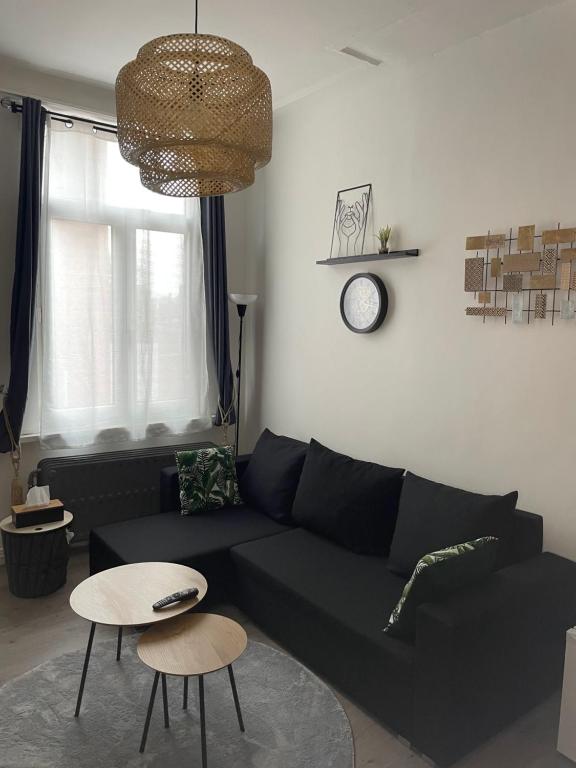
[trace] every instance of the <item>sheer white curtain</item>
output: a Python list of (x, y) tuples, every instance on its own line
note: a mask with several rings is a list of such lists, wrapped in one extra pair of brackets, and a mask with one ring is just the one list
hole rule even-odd
[(209, 427), (214, 412), (208, 351), (199, 201), (164, 197), (143, 189), (136, 169), (121, 159), (114, 136), (77, 123), (70, 129), (52, 120), (47, 135), (43, 239), (41, 251), (39, 302), (37, 404), (30, 404), (31, 415), (36, 409), (42, 441), (77, 446), (114, 440), (139, 439), (156, 434), (189, 432)]

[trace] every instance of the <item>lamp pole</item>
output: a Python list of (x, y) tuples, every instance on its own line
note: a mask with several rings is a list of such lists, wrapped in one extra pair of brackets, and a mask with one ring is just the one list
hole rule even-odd
[(238, 456), (239, 447), (241, 402), (241, 375), (242, 355), (243, 333), (243, 324), (248, 304), (254, 303), (259, 296), (256, 294), (243, 294), (229, 293), (229, 300), (236, 305), (240, 323), (239, 328), (238, 355), (238, 363), (236, 371), (237, 388), (236, 395), (236, 419), (235, 442), (235, 455)]
[(237, 386), (236, 419), (235, 442), (235, 455), (238, 457), (240, 426), (240, 413), (241, 391), (241, 373), (242, 353), (243, 325), (244, 317), (246, 313), (247, 305), (245, 304), (237, 304), (237, 309), (240, 323), (239, 330), (238, 364), (236, 372)]

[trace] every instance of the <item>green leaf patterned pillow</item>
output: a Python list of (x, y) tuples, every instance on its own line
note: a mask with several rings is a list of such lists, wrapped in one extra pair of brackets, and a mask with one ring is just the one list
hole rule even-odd
[(231, 505), (237, 505), (242, 503), (238, 490), (234, 453), (231, 446), (216, 447), (176, 452), (176, 459), (180, 489), (181, 511), (183, 515), (197, 514)]
[(417, 563), (410, 579), (405, 586), (401, 597), (390, 617), (389, 622), (384, 631), (391, 636), (408, 640), (412, 640), (415, 634), (417, 609), (422, 603), (437, 602), (447, 596), (484, 578), (493, 571), (498, 551), (498, 539), (491, 537), (483, 537), (424, 555)]

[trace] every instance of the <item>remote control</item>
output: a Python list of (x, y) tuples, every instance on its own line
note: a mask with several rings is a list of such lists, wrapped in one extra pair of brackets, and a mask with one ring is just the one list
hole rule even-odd
[(154, 611), (159, 610), (177, 602), (194, 598), (198, 595), (198, 588), (195, 587), (176, 592), (159, 600), (152, 605)]

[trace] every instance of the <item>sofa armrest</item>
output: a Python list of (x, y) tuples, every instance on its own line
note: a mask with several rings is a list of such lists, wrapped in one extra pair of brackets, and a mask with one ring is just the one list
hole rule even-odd
[(180, 509), (178, 471), (176, 466), (170, 466), (162, 469), (160, 473), (160, 512), (172, 512)]
[[(179, 486), (177, 466), (162, 468), (160, 475), (160, 513), (180, 510)], [(238, 478), (240, 479), (248, 464), (250, 458), (250, 454), (241, 455), (236, 458), (236, 469)]]
[(513, 516), (513, 526), (512, 535), (510, 543), (510, 564), (518, 562), (536, 556), (542, 552), (543, 546), (543, 520), (542, 516), (521, 510), (515, 509)]
[(561, 684), (566, 630), (576, 623), (576, 563), (549, 553), (544, 553), (496, 572), (482, 584), (455, 594), (440, 603), (422, 605), (418, 610), (416, 626), (413, 742), (415, 747), (440, 765), (449, 765), (549, 695)]

